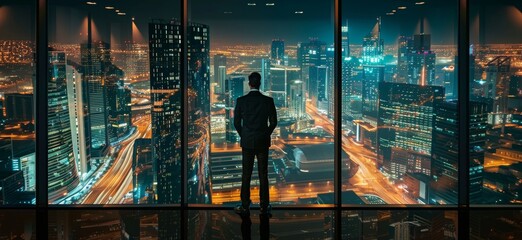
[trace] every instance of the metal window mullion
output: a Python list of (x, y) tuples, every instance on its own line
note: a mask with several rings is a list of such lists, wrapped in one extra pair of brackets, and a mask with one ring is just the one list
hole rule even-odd
[[(36, 123), (35, 133), (36, 137), (36, 147), (35, 152), (36, 158), (35, 175), (36, 183), (35, 187), (36, 207), (36, 222), (47, 223), (48, 217), (48, 203), (47, 180), (48, 173), (47, 162), (47, 141), (48, 135), (47, 124), (48, 120), (47, 113), (47, 59), (48, 37), (48, 22), (47, 18), (48, 12), (48, 4), (47, 0), (35, 0), (36, 12), (36, 80), (33, 84), (35, 89), (36, 101), (34, 105), (36, 109), (35, 115)], [(48, 237), (48, 228), (47, 224), (36, 224), (36, 234), (42, 238)]]
[(181, 239), (188, 239), (188, 225), (187, 180), (187, 171), (188, 135), (188, 78), (187, 80), (188, 72), (188, 63), (187, 65), (188, 57), (187, 44), (188, 14), (188, 0), (180, 0), (180, 20), (181, 25), (180, 29), (181, 39), (180, 73), (181, 101), (182, 101), (181, 108), (182, 115), (181, 128), (181, 182), (181, 196), (180, 227)]
[(341, 89), (342, 85), (341, 83), (342, 61), (342, 35), (341, 30), (342, 14), (342, 10), (341, 6), (342, 0), (334, 0), (334, 68), (334, 120), (334, 185), (335, 207), (336, 209), (334, 217), (335, 221), (335, 233), (336, 239), (342, 239), (341, 231), (342, 197), (341, 199), (342, 193), (342, 163), (341, 159), (342, 155), (342, 131), (341, 94), (342, 93)]
[(458, 167), (459, 165), (458, 177), (459, 181), (458, 186), (458, 228), (462, 230), (458, 234), (459, 239), (469, 239), (469, 169), (470, 165), (469, 154), (469, 78), (470, 74), (469, 65), (469, 47), (470, 43), (469, 30), (469, 0), (459, 0), (458, 17), (458, 62), (457, 66), (458, 76), (458, 98), (459, 144)]

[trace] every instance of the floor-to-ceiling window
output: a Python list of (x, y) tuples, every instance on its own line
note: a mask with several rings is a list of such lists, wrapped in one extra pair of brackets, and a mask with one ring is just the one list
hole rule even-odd
[[(522, 4), (516, 0), (372, 1), (335, 0), (329, 1), (225, 1), (189, 0), (115, 1), (9, 0), (0, 3), (0, 238), (48, 239), (238, 239), (242, 238), (369, 239), (517, 239), (521, 237), (520, 184), (522, 152), (520, 110), (522, 65), (521, 58)], [(270, 200), (274, 208), (272, 219), (257, 214), (259, 182), (255, 165), (251, 184), (253, 207), (251, 218), (241, 218), (230, 209), (239, 202), (242, 167), (240, 139), (233, 125), (236, 99), (249, 92), (248, 75), (254, 71), (262, 74), (261, 92), (275, 100), (279, 123), (271, 138), (268, 172)]]

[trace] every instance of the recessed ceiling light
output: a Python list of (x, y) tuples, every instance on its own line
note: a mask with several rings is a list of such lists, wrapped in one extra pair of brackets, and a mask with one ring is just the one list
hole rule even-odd
[(295, 11), (295, 14), (303, 14), (305, 12), (301, 11)]
[(92, 1), (88, 1), (87, 3), (86, 1), (86, 4), (91, 5), (96, 5), (96, 2)]
[(224, 14), (232, 14), (232, 12), (230, 11), (225, 11)]
[(125, 16), (127, 14), (123, 12), (118, 12), (120, 13), (116, 13), (121, 16)]
[(118, 13), (121, 11), (117, 9), (116, 8), (115, 12)]
[(397, 10), (393, 9), (391, 12), (395, 13)]
[(423, 1), (419, 2), (415, 2), (415, 5), (423, 5), (426, 3)]
[(386, 15), (394, 15), (394, 13), (392, 12), (388, 12), (390, 13), (386, 13)]
[(408, 8), (404, 6), (403, 6), (398, 7), (399, 10), (404, 10)]
[(266, 3), (266, 6), (274, 6), (276, 4), (274, 3)]
[(106, 6), (105, 9), (109, 10), (113, 10), (115, 8), (112, 6)]
[(256, 6), (256, 3), (247, 3), (248, 6)]

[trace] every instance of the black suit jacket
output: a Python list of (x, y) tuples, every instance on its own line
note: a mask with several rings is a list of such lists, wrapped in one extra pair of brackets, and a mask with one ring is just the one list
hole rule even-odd
[(241, 138), (241, 147), (252, 149), (260, 149), (269, 148), (271, 143), (270, 136), (274, 130), (277, 124), (277, 115), (274, 100), (270, 97), (264, 95), (258, 91), (251, 91), (246, 95), (238, 98), (234, 112), (234, 126)]

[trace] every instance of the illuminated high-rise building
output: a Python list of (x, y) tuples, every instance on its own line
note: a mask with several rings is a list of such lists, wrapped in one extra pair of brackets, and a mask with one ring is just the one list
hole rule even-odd
[(67, 194), (78, 185), (79, 179), (74, 158), (72, 138), (68, 105), (67, 85), (66, 74), (66, 52), (50, 51), (48, 57), (48, 129), (48, 188), (49, 200), (53, 201)]
[[(158, 203), (164, 203), (171, 204), (180, 202), (180, 191), (181, 179), (179, 173), (181, 171), (180, 140), (181, 118), (180, 79), (179, 59), (181, 55), (180, 37), (179, 33), (181, 26), (180, 22), (175, 20), (169, 21), (155, 20), (149, 24), (149, 40), (151, 76), (152, 118), (152, 153), (157, 185), (156, 193)], [(208, 26), (190, 22), (187, 33), (188, 69), (188, 99), (189, 103), (187, 128), (189, 142), (187, 152), (189, 165), (187, 173), (188, 185), (188, 198), (190, 202), (205, 203), (210, 203), (210, 178), (207, 171), (202, 171), (206, 174), (200, 174), (200, 169), (208, 169), (209, 151), (210, 103), (209, 36)]]
[(87, 124), (90, 122), (88, 116), (87, 106), (85, 102), (85, 98), (83, 88), (85, 84), (82, 80), (82, 75), (75, 66), (67, 65), (66, 69), (67, 73), (67, 86), (69, 110), (70, 124), (72, 136), (73, 148), (78, 172), (83, 178), (91, 169), (91, 152), (90, 129)]
[(500, 134), (504, 135), (505, 131), (505, 127), (508, 122), (508, 117), (509, 113), (508, 108), (508, 99), (510, 86), (511, 68), (511, 57), (499, 56), (488, 62), (486, 66), (486, 82), (484, 85), (486, 86), (485, 97), (493, 100), (492, 112), (489, 117), (489, 124), (496, 126), (500, 126)]
[(427, 85), (435, 85), (435, 63), (436, 57), (435, 53), (431, 49), (431, 35), (424, 33), (421, 26), (421, 33), (413, 35), (413, 47), (411, 48), (411, 52), (407, 54), (408, 64), (408, 82), (406, 82), (410, 84)]
[(156, 189), (153, 190), (157, 195), (157, 202), (161, 204), (180, 203), (180, 188), (181, 182), (180, 173), (181, 169), (180, 140), (181, 118), (180, 70), (178, 65), (181, 54), (179, 50), (180, 46), (181, 37), (179, 33), (181, 27), (179, 22), (165, 22), (157, 20), (149, 24), (149, 48), (150, 70), (151, 99), (152, 105), (151, 117), (152, 133), (152, 146), (153, 168), (155, 172), (155, 183)]
[[(363, 66), (362, 83), (362, 125), (367, 126), (368, 129), (373, 129), (377, 126), (378, 110), (378, 85), (384, 81), (384, 67), (383, 63), (384, 59), (384, 42), (381, 36), (381, 18), (378, 17), (374, 26), (370, 32), (363, 38), (363, 45), (361, 57)], [(363, 142), (368, 147), (374, 148), (377, 141), (375, 131), (369, 131), (365, 134), (366, 138)]]
[(349, 38), (348, 30), (349, 32), (348, 24), (345, 25), (341, 27), (342, 41), (341, 39), (342, 47), (342, 56), (345, 57), (350, 57), (350, 53)]
[(303, 81), (299, 80), (292, 80), (289, 82), (287, 94), (288, 93), (289, 104), (288, 109), (289, 107), (289, 113), (290, 117), (297, 119), (302, 119), (304, 118), (306, 113), (305, 109), (305, 105), (304, 90)]
[(312, 100), (312, 103), (318, 108), (326, 111), (328, 108), (328, 98), (333, 98), (333, 94), (328, 91), (327, 85), (329, 77), (329, 70), (327, 66), (323, 65), (319, 66), (312, 66), (309, 68), (310, 88), (309, 96)]
[(284, 40), (280, 39), (273, 39), (271, 45), (271, 60), (275, 63), (273, 64), (281, 65), (283, 64), (283, 60), (285, 55), (285, 44)]
[(216, 54), (214, 57), (214, 63), (213, 67), (214, 71), (214, 81), (218, 84), (220, 92), (219, 90), (217, 93), (224, 94), (226, 89), (225, 84), (226, 77), (227, 73), (227, 67), (226, 56), (222, 54)]
[[(458, 150), (459, 140), (458, 131), (459, 123), (457, 101), (436, 103), (434, 109), (434, 115), (431, 160), (431, 181), (430, 204), (458, 204)], [(469, 120), (470, 124), (470, 155), (471, 159), (470, 178), (472, 185), (470, 185), (470, 198), (477, 200), (482, 188), (482, 172), (481, 168), (484, 160), (484, 146), (487, 114), (485, 110), (487, 105), (479, 102), (471, 101), (469, 110), (470, 110)]]
[(487, 117), (488, 119), (488, 108), (487, 104), (480, 102), (470, 102), (469, 110), (470, 114), (469, 119), (469, 159), (470, 163), (469, 176), (469, 193), (470, 203), (482, 203), (483, 176), (486, 139), (486, 132), (488, 128)]
[(108, 120), (109, 122), (109, 128), (108, 133), (110, 142), (115, 142), (120, 138), (124, 136), (124, 134), (128, 132), (132, 124), (131, 119), (132, 119), (131, 112), (131, 91), (124, 86), (123, 80), (117, 78), (107, 81), (107, 100), (109, 108)]
[(408, 56), (412, 51), (413, 43), (413, 39), (410, 37), (404, 36), (400, 36), (398, 40), (398, 49), (397, 70), (397, 75), (395, 81), (395, 82), (402, 83), (408, 83)]
[(400, 178), (400, 173), (404, 172), (393, 168), (392, 159), (396, 158), (400, 155), (410, 152), (409, 156), (416, 159), (421, 162), (424, 161), (422, 156), (417, 155), (431, 156), (434, 105), (444, 100), (444, 88), (436, 86), (424, 86), (409, 84), (380, 82), (379, 85), (379, 114), (377, 131), (378, 141), (377, 151), (379, 156), (380, 163), (383, 164), (384, 170), (394, 178)]
[(88, 107), (91, 133), (90, 134), (92, 153), (93, 157), (100, 157), (104, 155), (108, 148), (108, 135), (107, 131), (108, 125), (108, 110), (105, 83), (106, 78), (105, 71), (111, 63), (110, 60), (110, 44), (100, 41), (95, 43), (89, 42), (81, 45), (80, 49), (81, 53), (81, 64), (83, 67), (83, 80), (85, 81), (85, 85), (83, 89), (86, 97), (88, 100)]
[(300, 77), (301, 69), (294, 67), (290, 67), (277, 65), (270, 68), (270, 78), (269, 87), (267, 92), (274, 100), (276, 108), (285, 108), (289, 107), (288, 96), (289, 89), (291, 81), (296, 80), (301, 80)]
[(310, 42), (298, 43), (297, 50), (297, 61), (301, 71), (301, 77), (300, 79), (304, 82), (306, 91), (308, 93), (310, 92), (309, 73), (309, 66), (315, 66), (326, 65), (327, 59), (326, 51), (327, 51), (326, 43), (323, 42), (317, 39), (310, 39)]
[(210, 47), (209, 28), (207, 25), (191, 22), (189, 22), (187, 32), (187, 50), (190, 54), (187, 56), (188, 72), (188, 99), (189, 103), (188, 128), (188, 138), (187, 159), (188, 163), (187, 174), (188, 185), (187, 187), (188, 201), (192, 203), (211, 203), (211, 182), (209, 170), (210, 150)]

